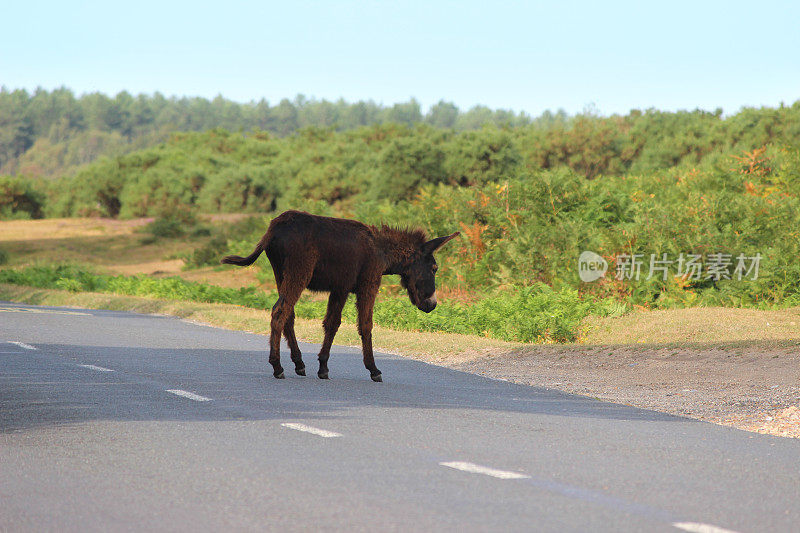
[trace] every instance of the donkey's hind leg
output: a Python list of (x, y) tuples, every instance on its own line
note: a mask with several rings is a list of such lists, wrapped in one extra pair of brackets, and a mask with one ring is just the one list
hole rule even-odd
[(283, 332), (290, 350), (291, 358), (295, 365), (295, 373), (301, 376), (305, 376), (305, 365), (302, 359), (302, 355), (296, 338), (294, 329), (295, 315), (294, 308), (285, 324)]
[[(280, 363), (280, 339), (290, 318), (294, 316), (294, 307), (302, 292), (306, 286), (313, 272), (313, 267), (309, 269), (299, 269), (287, 272), (285, 268), (278, 287), (279, 297), (272, 310), (269, 361), (273, 368), (273, 376), (281, 380), (285, 377), (283, 369)], [(295, 339), (294, 343), (299, 355), (299, 351)], [(301, 366), (303, 361), (298, 357)], [(297, 367), (297, 360), (293, 359)], [(291, 328), (293, 333), (293, 322)]]

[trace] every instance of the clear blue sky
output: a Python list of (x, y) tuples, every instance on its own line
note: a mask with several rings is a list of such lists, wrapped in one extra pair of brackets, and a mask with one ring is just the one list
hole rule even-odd
[(547, 109), (577, 113), (591, 105), (602, 115), (652, 107), (667, 110), (722, 107), (728, 115), (743, 106), (790, 104), (800, 99), (800, 1), (559, 1), (543, 2), (435, 1), (239, 1), (51, 1), (29, 0), (3, 3), (0, 37), (0, 84), (8, 89), (65, 86), (79, 93), (99, 91), (111, 95), (120, 92), (212, 97), (219, 95), (241, 102), (264, 99), (273, 104), (301, 93), (317, 99), (371, 100), (388, 105), (417, 97), (425, 109), (443, 98), (465, 109), (477, 104), (538, 114)]

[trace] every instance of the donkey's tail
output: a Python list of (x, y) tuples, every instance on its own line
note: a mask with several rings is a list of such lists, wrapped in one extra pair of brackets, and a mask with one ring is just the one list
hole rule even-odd
[(220, 263), (227, 264), (231, 264), (241, 266), (247, 266), (253, 264), (259, 256), (263, 251), (264, 251), (263, 242), (259, 242), (254, 250), (250, 255), (246, 257), (242, 257), (234, 255), (227, 256), (222, 259)]

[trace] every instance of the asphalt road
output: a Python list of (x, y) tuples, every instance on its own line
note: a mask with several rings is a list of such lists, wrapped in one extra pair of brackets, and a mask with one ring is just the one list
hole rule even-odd
[[(274, 380), (267, 362), (267, 337), (192, 324), (173, 318), (104, 311), (49, 308), (0, 302), (0, 531), (326, 531), (797, 531), (800, 523), (800, 441), (760, 435), (577, 396), (488, 379), (390, 355), (375, 354), (385, 382), (372, 383), (356, 348), (333, 347), (329, 381), (291, 375), (286, 349), (287, 380)], [(315, 369), (316, 345), (301, 345), (308, 368)]]

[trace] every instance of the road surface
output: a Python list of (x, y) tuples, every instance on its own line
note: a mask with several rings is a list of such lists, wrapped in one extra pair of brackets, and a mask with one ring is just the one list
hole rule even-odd
[[(267, 337), (192, 324), (176, 318), (107, 311), (39, 307), (0, 302), (0, 531), (644, 531), (797, 531), (800, 523), (800, 441), (754, 434), (650, 411), (480, 377), (390, 355), (375, 355), (385, 382), (372, 383), (356, 348), (334, 347), (330, 362), (331, 380), (293, 376), (285, 348), (287, 380), (274, 380), (267, 359)], [(316, 345), (301, 344), (308, 367), (315, 370)]]

